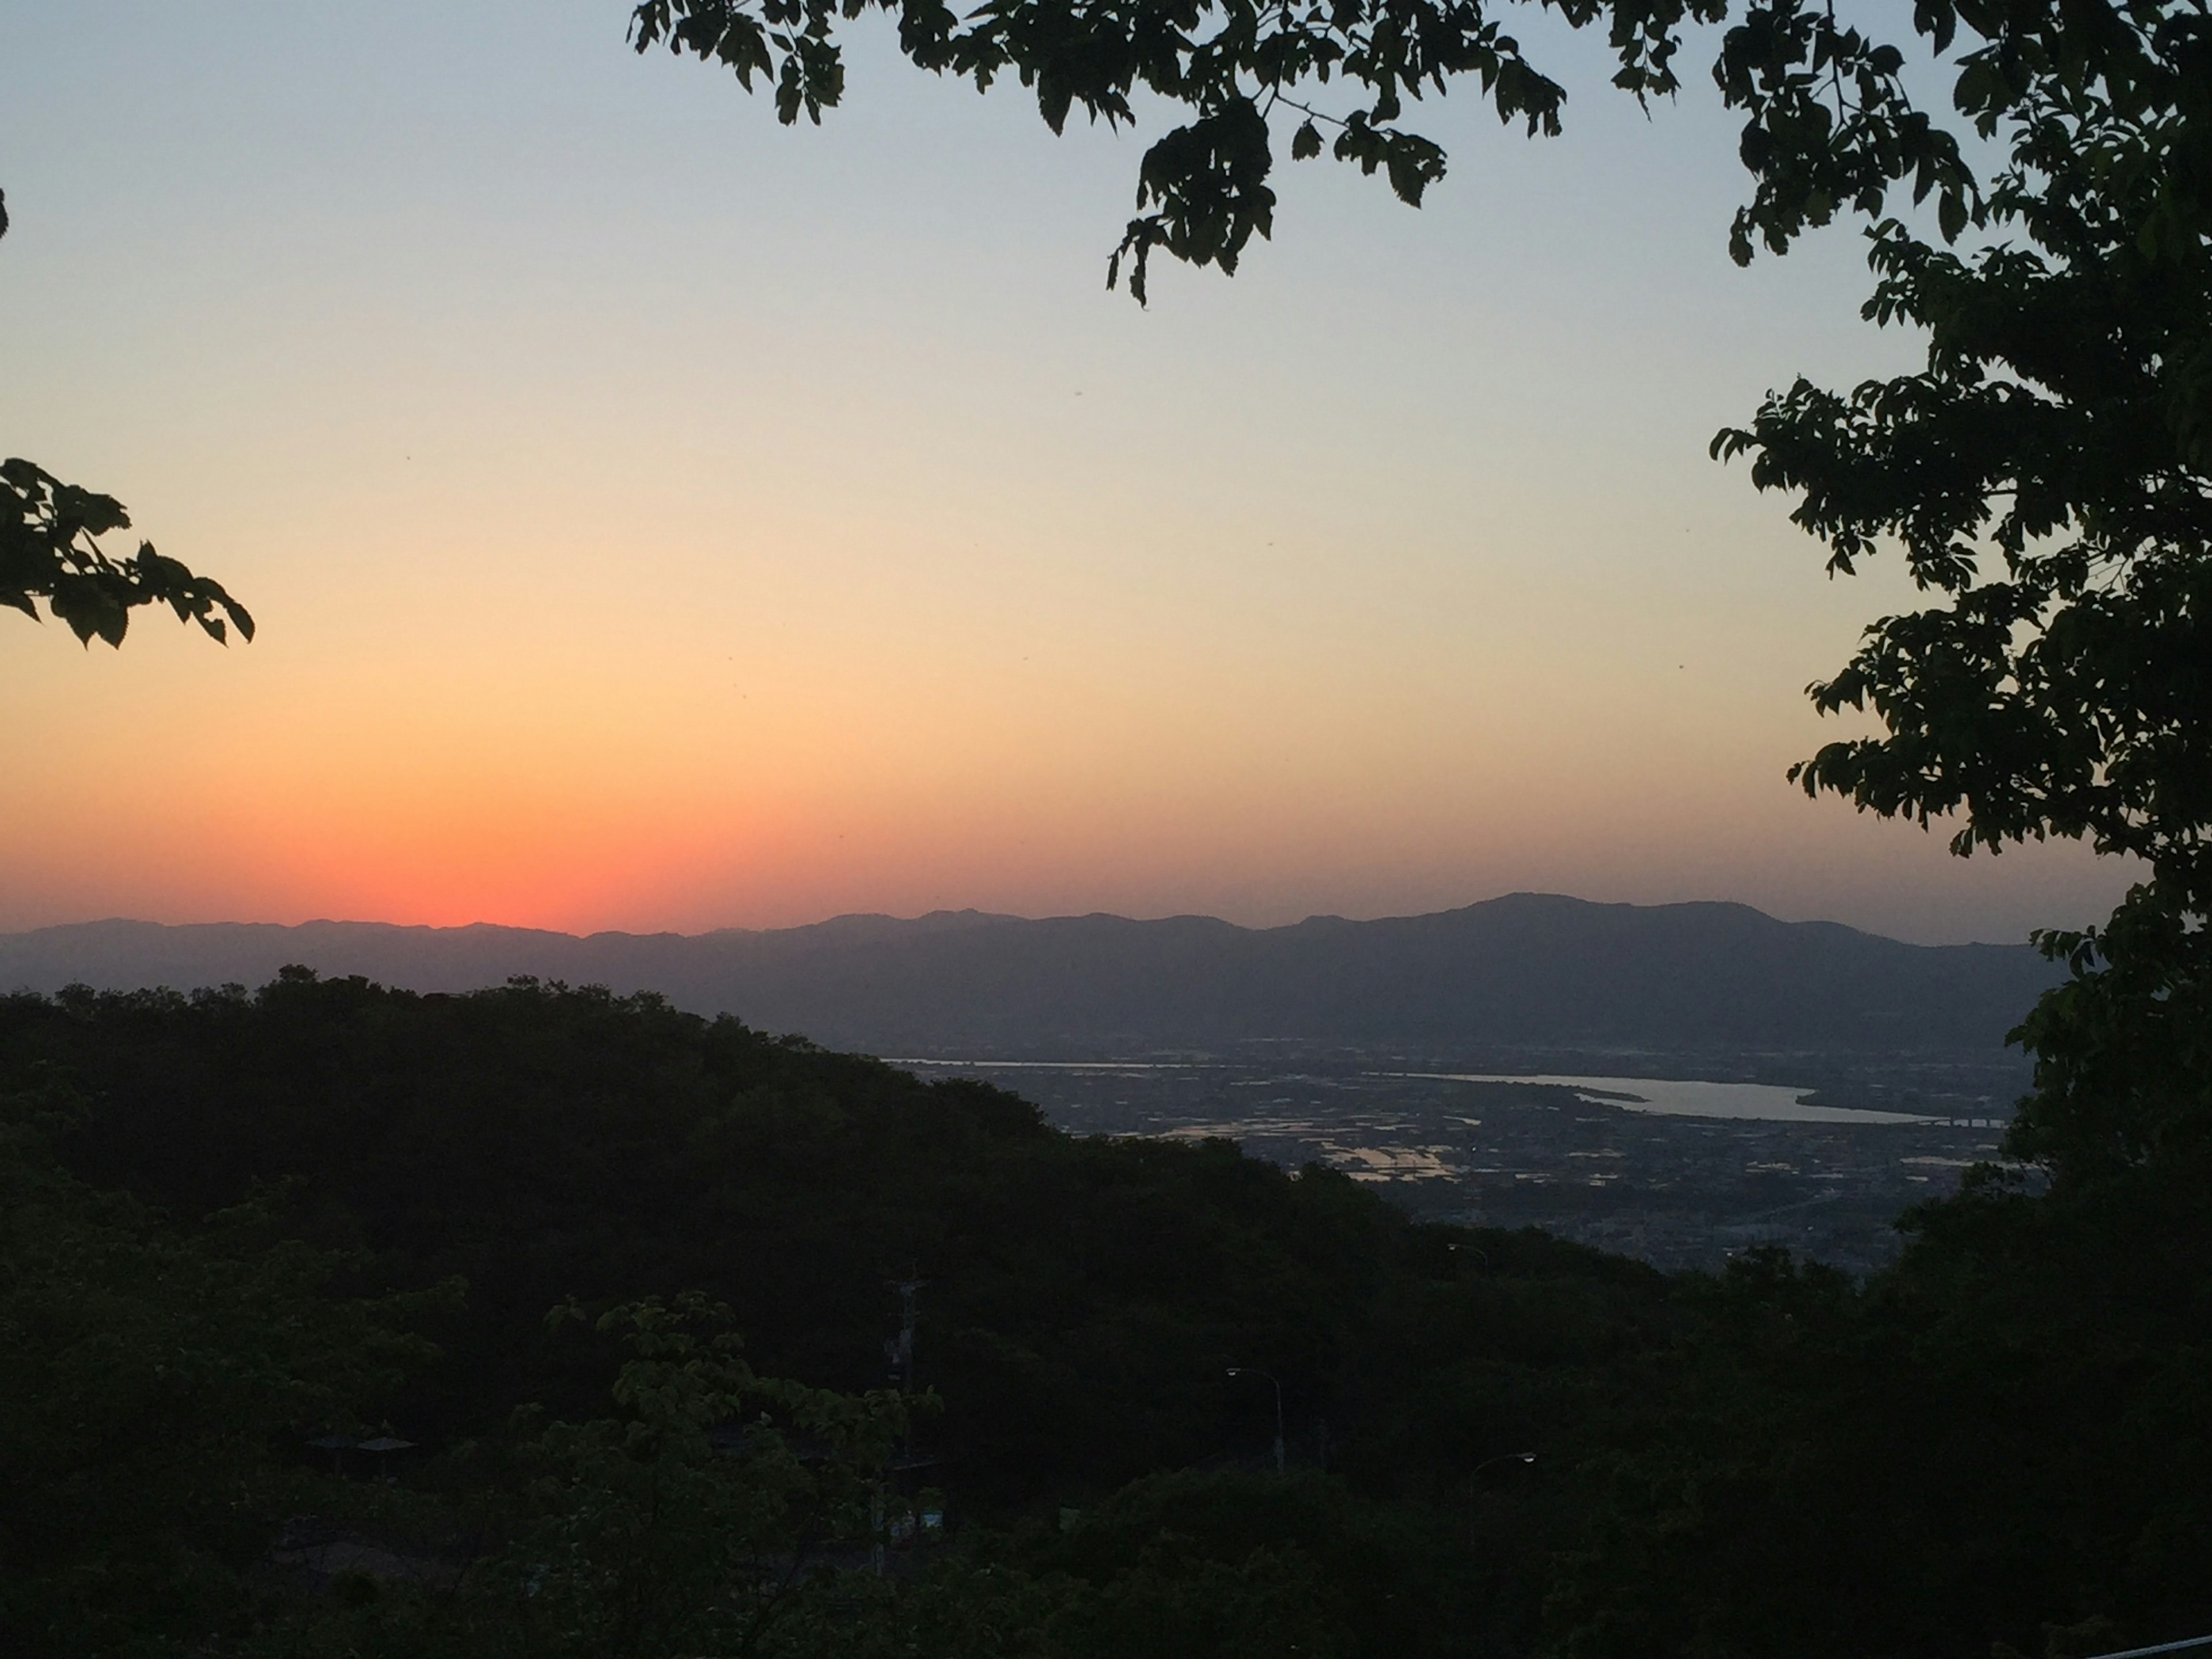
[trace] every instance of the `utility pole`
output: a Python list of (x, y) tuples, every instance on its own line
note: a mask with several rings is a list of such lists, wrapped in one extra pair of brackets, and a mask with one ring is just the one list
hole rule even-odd
[[(900, 1297), (901, 1322), (897, 1335), (886, 1340), (884, 1345), (889, 1364), (890, 1378), (902, 1395), (912, 1392), (919, 1291), (927, 1283), (912, 1271), (906, 1279), (886, 1281)], [(883, 1577), (886, 1570), (884, 1530), (886, 1519), (886, 1477), (879, 1474), (872, 1501), (871, 1527), (875, 1540), (872, 1553), (873, 1569), (877, 1577)], [(910, 1443), (902, 1443), (902, 1462), (911, 1455)]]
[(912, 1391), (915, 1345), (918, 1318), (918, 1292), (928, 1282), (914, 1276), (903, 1280), (888, 1281), (900, 1297), (902, 1313), (901, 1328), (896, 1337), (885, 1340), (884, 1348), (890, 1362), (890, 1375), (902, 1393)]

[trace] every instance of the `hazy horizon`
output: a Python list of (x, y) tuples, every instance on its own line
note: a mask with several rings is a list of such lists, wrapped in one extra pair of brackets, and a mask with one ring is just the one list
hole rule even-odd
[[(1292, 927), (1311, 921), (1376, 921), (1468, 909), (1508, 898), (1561, 898), (1580, 902), (1650, 908), (1701, 904), (1740, 905), (1743, 901), (1717, 898), (1667, 900), (1647, 905), (1632, 901), (1591, 900), (1579, 895), (1516, 889), (1425, 911), (1383, 911), (1364, 915), (1317, 910), (1280, 920), (1247, 921), (1205, 911), (1167, 910), (1146, 914), (1100, 909), (1030, 913), (999, 910), (981, 906), (942, 906), (920, 911), (849, 910), (774, 924), (713, 923), (696, 927), (629, 927), (617, 926), (584, 929), (505, 922), (486, 918), (455, 922), (408, 922), (373, 916), (307, 915), (285, 920), (246, 916), (223, 916), (173, 921), (123, 915), (76, 917), (19, 928), (0, 928), (0, 933), (18, 935), (47, 929), (110, 925), (171, 927), (374, 927), (443, 932), (479, 928), (504, 928), (583, 939), (601, 935), (638, 937), (672, 936), (694, 938), (729, 932), (757, 933), (793, 931), (846, 921), (872, 921), (912, 923), (942, 916), (977, 915), (995, 921), (1044, 921), (1103, 915), (1126, 921), (1210, 920), (1257, 932)], [(1911, 939), (1869, 927), (1856, 930), (1917, 945), (2019, 945), (2026, 939)], [(1757, 906), (1747, 906), (1784, 923), (1838, 923), (1839, 918), (1822, 915), (1784, 915)]]

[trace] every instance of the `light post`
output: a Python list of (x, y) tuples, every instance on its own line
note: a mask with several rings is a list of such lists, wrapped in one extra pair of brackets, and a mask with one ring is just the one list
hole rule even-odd
[(1285, 1474), (1285, 1447), (1281, 1383), (1272, 1374), (1254, 1368), (1232, 1366), (1227, 1369), (1227, 1375), (1233, 1377), (1247, 1375), (1258, 1376), (1270, 1382), (1274, 1390), (1276, 1429), (1273, 1446), (1276, 1471), (1279, 1479)]

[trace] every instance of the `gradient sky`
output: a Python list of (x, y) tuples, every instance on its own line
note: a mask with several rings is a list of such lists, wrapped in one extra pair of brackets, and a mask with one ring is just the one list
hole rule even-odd
[(143, 612), (120, 654), (0, 617), (0, 928), (83, 919), (489, 921), (582, 930), (784, 925), (848, 910), (1206, 911), (1253, 923), (1437, 908), (1528, 887), (1636, 902), (1723, 897), (1926, 940), (2002, 938), (2100, 914), (2125, 880), (2071, 846), (1954, 861), (1938, 836), (1803, 799), (1782, 773), (1827, 735), (1801, 688), (1842, 663), (1863, 621), (1912, 601), (1893, 568), (1832, 583), (1778, 499), (1705, 458), (1710, 435), (1800, 372), (1837, 384), (1911, 365), (1912, 341), (1856, 320), (1868, 277), (1848, 232), (1740, 272), (1723, 247), (1740, 183), (1730, 123), (1702, 86), (1647, 123), (1571, 41), (1567, 137), (1532, 145), (1463, 99), (1428, 112), (1455, 169), (1418, 214), (1344, 168), (1288, 169), (1276, 234), (1236, 278), (1161, 269), (1149, 313), (1102, 286), (1146, 136), (1046, 132), (1017, 88), (986, 98), (908, 70), (861, 25), (845, 111), (792, 131), (720, 72), (625, 49), (626, 0), (380, 0), (374, 6), (0, 1), (0, 179), (15, 227), (0, 249), (0, 448), (123, 499), (159, 547), (227, 581), (263, 629), (228, 651)]

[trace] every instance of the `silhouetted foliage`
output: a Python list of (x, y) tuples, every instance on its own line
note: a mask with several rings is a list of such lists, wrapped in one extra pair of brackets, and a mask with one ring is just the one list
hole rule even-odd
[[(658, 44), (728, 66), (749, 90), (756, 76), (773, 87), (778, 118), (788, 124), (840, 103), (845, 87), (836, 24), (876, 9), (897, 16), (900, 49), (920, 68), (969, 79), (983, 90), (1009, 74), (1034, 92), (1044, 122), (1057, 134), (1073, 109), (1113, 125), (1133, 124), (1140, 91), (1188, 116), (1154, 143), (1140, 161), (1137, 208), (1109, 265), (1109, 287), (1128, 260), (1131, 293), (1142, 302), (1152, 252), (1233, 272), (1253, 234), (1270, 235), (1276, 196), (1268, 182), (1283, 131), (1293, 161), (1330, 155), (1383, 176), (1399, 198), (1415, 206), (1446, 169), (1443, 146), (1402, 125), (1407, 103), (1471, 81), (1503, 120), (1534, 135), (1559, 133), (1566, 90), (1540, 70), (1481, 0), (1334, 0), (1334, 3), (1256, 7), (1225, 0), (1138, 0), (1111, 6), (1064, 0), (998, 0), (962, 14), (933, 0), (641, 0), (633, 9), (631, 40), (641, 52)], [(1746, 113), (1740, 155), (1754, 177), (1753, 199), (1738, 213), (1730, 246), (1740, 262), (1760, 242), (1777, 251), (1844, 209), (1877, 215), (1898, 187), (1937, 201), (1948, 235), (1981, 218), (1984, 207), (1955, 139), (1912, 106), (1900, 79), (1906, 57), (1803, 0), (1565, 0), (1543, 5), (1575, 27), (1603, 27), (1620, 65), (1613, 83), (1645, 104), (1680, 90), (1674, 61), (1689, 28), (1727, 23), (1711, 75), (1728, 106)], [(1917, 8), (1915, 25), (1942, 48), (1960, 27), (1993, 34), (2010, 15), (1988, 8), (1936, 3)]]
[(2043, 998), (2020, 1035), (2039, 1060), (2037, 1085), (2009, 1146), (2068, 1180), (2088, 1179), (2205, 1137), (2212, 1122), (2212, 23), (2197, 7), (2008, 8), (1966, 17), (1990, 42), (1965, 58), (1955, 100), (1979, 132), (2010, 146), (1984, 204), (1996, 241), (1962, 257), (1888, 219), (1870, 232), (1879, 283), (1866, 315), (1927, 331), (1926, 369), (1838, 394), (1802, 381), (1767, 402), (1749, 430), (1722, 434), (1716, 453), (1752, 452), (1755, 483), (1801, 494), (1795, 520), (1826, 544), (1833, 572), (1894, 544), (1921, 588), (1945, 595), (1943, 605), (1876, 621), (1843, 672), (1811, 690), (1821, 711), (1873, 710), (1885, 735), (1831, 744), (1792, 775), (1886, 816), (1962, 816), (1956, 851), (2061, 836), (2142, 860), (2148, 873), (2101, 930), (2040, 936), (2074, 977)]
[[(194, 622), (218, 642), (226, 642), (229, 626), (250, 641), (255, 629), (252, 617), (220, 584), (157, 552), (150, 542), (142, 541), (136, 553), (118, 559), (100, 547), (98, 537), (130, 527), (128, 514), (115, 499), (64, 483), (27, 460), (0, 460), (0, 604), (39, 620), (40, 601), (85, 644), (96, 635), (112, 647), (123, 642), (132, 609), (149, 605), (167, 604), (181, 621)], [(0, 238), (9, 228), (3, 192), (0, 192)]]
[(61, 482), (29, 461), (16, 458), (0, 461), (0, 603), (38, 619), (40, 600), (85, 644), (96, 636), (113, 647), (123, 642), (132, 609), (166, 603), (180, 620), (196, 623), (217, 642), (226, 642), (229, 625), (250, 641), (255, 629), (252, 617), (218, 583), (159, 553), (144, 540), (134, 554), (118, 559), (99, 546), (100, 535), (130, 527), (130, 516), (116, 499)]

